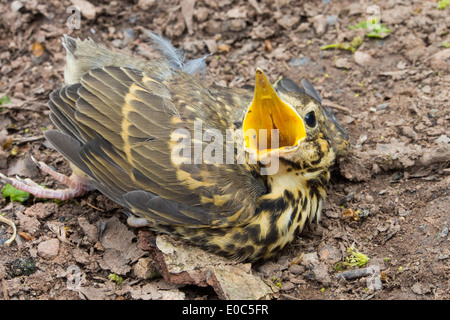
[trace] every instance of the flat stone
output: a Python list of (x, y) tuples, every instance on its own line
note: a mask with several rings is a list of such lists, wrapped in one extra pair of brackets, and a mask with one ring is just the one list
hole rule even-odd
[(57, 212), (58, 210), (58, 206), (57, 204), (53, 202), (49, 202), (45, 203), (40, 202), (33, 205), (25, 210), (25, 215), (37, 218), (38, 219), (44, 219), (51, 215), (52, 214)]
[(324, 245), (322, 249), (319, 251), (319, 255), (320, 259), (325, 261), (326, 262), (334, 263), (342, 259), (342, 255), (341, 251), (337, 248), (330, 245)]
[(59, 251), (60, 241), (57, 239), (49, 239), (51, 240), (44, 241), (39, 244), (37, 248), (37, 254), (41, 257), (45, 259), (51, 260), (57, 256)]
[(303, 265), (313, 273), (314, 277), (315, 280), (325, 285), (330, 285), (331, 283), (331, 278), (328, 272), (327, 266), (319, 261), (318, 253), (315, 252), (311, 253), (303, 254), (301, 262), (301, 265)]

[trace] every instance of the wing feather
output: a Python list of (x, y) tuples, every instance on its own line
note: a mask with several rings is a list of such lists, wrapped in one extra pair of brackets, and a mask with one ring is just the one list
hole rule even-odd
[[(171, 75), (162, 80), (137, 70), (121, 67), (104, 67), (91, 70), (82, 77), (79, 84), (63, 88), (51, 96), (52, 116), (57, 126), (67, 138), (53, 139), (52, 144), (75, 165), (91, 177), (99, 190), (112, 199), (151, 221), (162, 224), (181, 224), (195, 227), (207, 225), (227, 225), (239, 210), (247, 212), (235, 223), (247, 221), (253, 212), (258, 198), (266, 192), (265, 181), (251, 166), (236, 164), (230, 165), (175, 163), (172, 158), (172, 151), (176, 144), (172, 139), (172, 133), (181, 128), (192, 140), (195, 136), (194, 120), (205, 124), (202, 133), (208, 128), (216, 128), (225, 135), (226, 128), (235, 128), (235, 120), (240, 118), (252, 96), (244, 90), (238, 92), (245, 99), (239, 99), (232, 90), (215, 87), (204, 88), (198, 80), (178, 70), (173, 70)], [(68, 150), (64, 143), (71, 140), (79, 141), (74, 153)], [(208, 142), (203, 142), (202, 151)]]

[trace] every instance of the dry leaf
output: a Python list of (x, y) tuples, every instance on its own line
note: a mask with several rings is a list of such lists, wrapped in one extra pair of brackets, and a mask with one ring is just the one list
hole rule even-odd
[(266, 50), (269, 52), (273, 51), (272, 50), (272, 45), (270, 40), (268, 39), (266, 39), (265, 42)]
[(194, 8), (196, 0), (182, 0), (181, 3), (181, 11), (185, 21), (187, 29), (188, 29), (188, 33), (192, 35), (194, 33), (193, 28), (193, 18)]
[(32, 240), (32, 236), (29, 233), (25, 232), (19, 232), (18, 234), (23, 238), (28, 241), (31, 241)]
[(219, 52), (226, 52), (228, 53), (230, 51), (231, 47), (230, 45), (226, 44), (221, 44), (218, 46)]
[(38, 58), (42, 56), (45, 50), (41, 43), (37, 42), (35, 42), (32, 47), (32, 52), (34, 56)]
[(182, 285), (191, 284), (203, 287), (208, 285), (212, 287), (220, 299), (229, 299), (233, 300), (238, 299), (264, 299), (276, 293), (278, 289), (270, 283), (266, 282), (258, 276), (253, 274), (250, 263), (242, 263), (209, 253), (197, 247), (177, 241), (166, 235), (159, 235), (154, 238), (150, 232), (141, 230), (140, 229), (139, 234), (142, 249), (151, 252), (152, 258), (154, 258), (165, 280), (171, 283)]
[(343, 218), (347, 218), (351, 220), (351, 219), (355, 220), (359, 220), (359, 216), (358, 216), (357, 212), (356, 212), (352, 209), (344, 209), (342, 212), (342, 214)]
[(9, 149), (12, 145), (12, 137), (11, 137), (6, 141), (2, 144), (3, 151), (4, 150), (5, 150)]

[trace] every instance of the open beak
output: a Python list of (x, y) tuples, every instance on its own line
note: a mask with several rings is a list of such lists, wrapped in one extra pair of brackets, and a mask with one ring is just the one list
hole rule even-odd
[(256, 80), (254, 97), (248, 109), (243, 122), (243, 128), (246, 148), (251, 152), (255, 152), (258, 160), (264, 157), (276, 150), (279, 154), (291, 152), (297, 149), (301, 140), (306, 137), (305, 127), (302, 119), (294, 108), (281, 100), (260, 68), (256, 69)]

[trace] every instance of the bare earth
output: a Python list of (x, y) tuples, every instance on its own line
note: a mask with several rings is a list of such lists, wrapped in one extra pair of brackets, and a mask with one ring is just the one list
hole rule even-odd
[[(450, 7), (439, 11), (435, 1), (377, 1), (381, 14), (381, 22), (392, 31), (382, 39), (365, 37), (366, 30), (352, 30), (348, 26), (367, 20), (370, 1), (245, 1), (239, 0), (123, 1), (72, 1), (81, 7), (82, 17), (79, 31), (67, 28), (69, 1), (0, 1), (0, 98), (7, 94), (12, 100), (0, 106), (0, 172), (10, 176), (29, 177), (50, 188), (59, 187), (54, 181), (36, 170), (30, 155), (66, 174), (71, 172), (68, 163), (44, 141), (43, 130), (53, 128), (46, 104), (51, 91), (62, 85), (65, 53), (61, 45), (61, 35), (93, 39), (114, 49), (149, 58), (157, 56), (142, 28), (163, 34), (191, 58), (213, 53), (207, 60), (206, 82), (231, 86), (253, 84), (256, 66), (262, 68), (273, 82), (282, 74), (298, 82), (303, 78), (309, 79), (349, 132), (352, 149), (349, 157), (339, 162), (333, 170), (329, 193), (320, 223), (309, 227), (275, 259), (251, 265), (235, 265), (217, 260), (213, 280), (199, 266), (203, 280), (189, 281), (160, 266), (168, 264), (173, 244), (153, 238), (161, 252), (147, 251), (147, 232), (128, 227), (120, 208), (98, 192), (62, 204), (31, 197), (23, 203), (0, 199), (0, 214), (15, 223), (20, 234), (12, 245), (0, 245), (0, 299), (221, 299), (237, 297), (233, 287), (252, 294), (246, 298), (297, 299), (450, 299), (450, 247), (449, 243), (450, 173), (450, 49), (441, 44), (450, 42)], [(351, 245), (371, 259), (361, 268), (369, 272), (346, 280), (336, 277), (340, 272), (355, 273), (355, 269), (344, 266)], [(320, 50), (323, 45), (350, 42), (359, 35), (364, 43), (353, 53), (348, 50)], [(0, 222), (0, 244), (12, 236), (12, 227)], [(229, 274), (245, 274), (245, 289), (232, 277), (219, 277), (224, 269)]]

